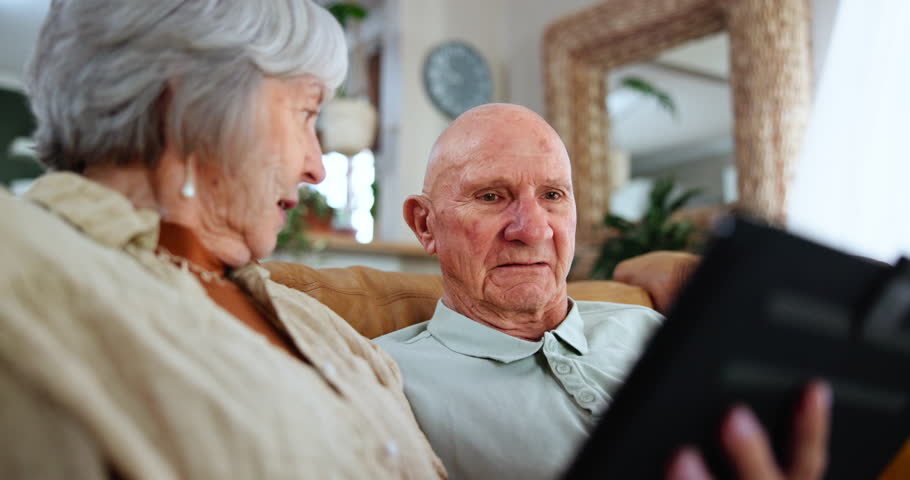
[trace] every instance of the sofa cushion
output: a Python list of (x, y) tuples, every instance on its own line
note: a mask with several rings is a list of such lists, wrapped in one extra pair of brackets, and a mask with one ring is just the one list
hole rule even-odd
[(428, 319), (434, 311), (436, 302), (442, 293), (441, 276), (425, 274), (409, 274), (398, 272), (387, 272), (365, 267), (314, 269), (302, 264), (283, 262), (266, 262), (262, 265), (270, 271), (272, 280), (308, 294), (330, 308), (343, 318), (357, 331), (368, 338), (373, 338)]
[(646, 306), (646, 307), (653, 308), (651, 299), (647, 292), (642, 288), (615, 281), (601, 281), (573, 281), (568, 284), (568, 295), (575, 300), (586, 301), (599, 301)]
[[(442, 281), (440, 276), (436, 275), (389, 272), (363, 267), (314, 269), (303, 264), (286, 262), (266, 262), (261, 265), (270, 271), (272, 280), (308, 294), (333, 310), (366, 338), (373, 338), (428, 319), (433, 315), (437, 300), (442, 296)], [(593, 300), (652, 306), (649, 296), (641, 288), (610, 281), (586, 281), (569, 283), (569, 295), (578, 300)]]

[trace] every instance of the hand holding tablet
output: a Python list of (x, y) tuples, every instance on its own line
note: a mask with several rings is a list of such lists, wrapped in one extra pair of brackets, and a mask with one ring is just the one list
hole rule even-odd
[[(778, 230), (733, 217), (719, 227), (712, 245), (602, 419), (565, 478), (651, 479), (668, 478), (825, 479), (840, 480), (875, 479), (910, 435), (910, 266), (905, 260), (894, 267), (844, 254)], [(823, 378), (831, 392), (812, 381)], [(748, 420), (751, 411), (758, 423)]]

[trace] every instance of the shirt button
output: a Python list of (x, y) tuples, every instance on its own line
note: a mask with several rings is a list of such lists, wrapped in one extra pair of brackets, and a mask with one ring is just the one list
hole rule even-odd
[(325, 362), (323, 365), (323, 373), (328, 380), (334, 380), (337, 376), (337, 370), (335, 366), (330, 362)]
[(390, 459), (396, 459), (399, 455), (400, 451), (397, 442), (393, 440), (390, 440), (385, 443), (384, 448), (385, 455)]
[(569, 374), (572, 370), (571, 366), (567, 364), (561, 363), (556, 365), (556, 369), (557, 373), (565, 375), (565, 374)]
[(593, 402), (596, 398), (594, 394), (593, 393), (589, 391), (584, 391), (586, 392), (582, 392), (579, 396), (579, 401), (582, 403), (589, 403)]

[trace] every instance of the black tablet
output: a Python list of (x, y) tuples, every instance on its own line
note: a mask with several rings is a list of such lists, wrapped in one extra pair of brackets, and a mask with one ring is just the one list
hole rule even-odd
[(910, 269), (904, 260), (893, 267), (841, 253), (787, 233), (738, 218), (728, 218), (720, 224), (702, 262), (590, 438), (565, 476), (569, 479), (664, 479), (669, 460), (681, 445), (698, 445), (717, 478), (730, 478), (734, 475), (720, 446), (720, 423), (725, 413), (736, 401), (749, 404), (770, 433), (778, 460), (786, 466), (795, 405), (807, 380), (819, 377), (829, 380), (834, 392), (829, 463), (826, 478), (841, 480), (874, 479), (882, 472), (910, 435)]

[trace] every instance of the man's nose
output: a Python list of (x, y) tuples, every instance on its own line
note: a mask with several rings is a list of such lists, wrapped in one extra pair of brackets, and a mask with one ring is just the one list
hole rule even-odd
[(506, 226), (504, 233), (505, 240), (510, 241), (519, 241), (526, 244), (531, 245), (546, 241), (553, 237), (553, 231), (548, 222), (548, 212), (537, 202), (533, 200), (520, 200), (513, 205), (511, 222)]

